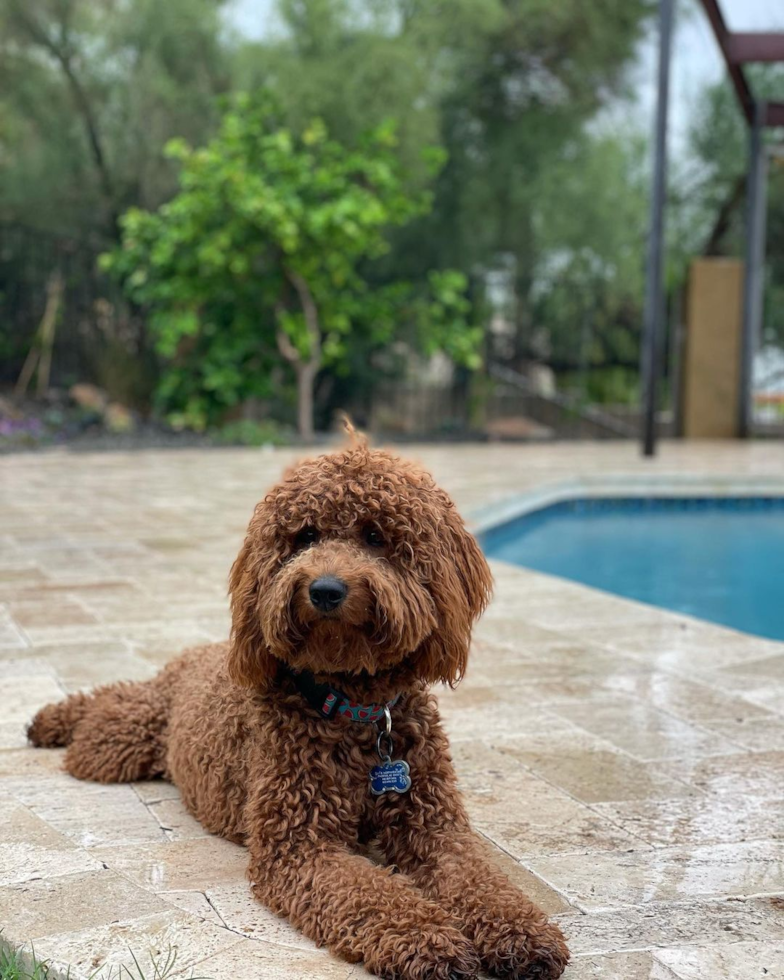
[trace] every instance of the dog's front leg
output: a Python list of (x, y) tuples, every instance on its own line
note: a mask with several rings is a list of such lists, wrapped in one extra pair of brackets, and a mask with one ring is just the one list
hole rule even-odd
[(292, 839), (275, 843), (250, 841), (251, 861), (249, 872), (255, 897), (276, 912), (285, 916), (315, 942), (351, 962), (363, 960), (367, 968), (382, 977), (410, 980), (465, 980), (475, 977), (480, 965), (476, 951), (453, 918), (436, 902), (426, 899), (408, 877), (376, 865), (340, 844), (292, 833)]
[[(423, 893), (457, 918), (464, 933), (472, 940), (484, 967), (499, 976), (522, 980), (554, 980), (562, 975), (570, 956), (560, 929), (505, 876), (490, 858), (486, 841), (471, 830), (453, 779), (433, 779), (429, 780), (423, 775), (418, 789), (411, 789), (411, 799), (401, 797), (396, 808), (392, 808), (379, 841), (389, 862), (400, 868)], [(438, 798), (428, 787), (439, 786)]]

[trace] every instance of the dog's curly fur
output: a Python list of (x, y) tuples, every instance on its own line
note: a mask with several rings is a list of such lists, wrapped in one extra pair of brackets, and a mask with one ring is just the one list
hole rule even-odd
[[(491, 577), (485, 560), (448, 497), (424, 471), (356, 438), (347, 449), (296, 465), (256, 508), (230, 578), (232, 629), (230, 642), (188, 650), (149, 682), (112, 684), (41, 709), (30, 726), (29, 739), (37, 746), (68, 745), (64, 767), (77, 778), (117, 783), (163, 776), (177, 784), (188, 807), (207, 829), (249, 847), (251, 888), (258, 899), (337, 954), (384, 977), (417, 980), (473, 977), (481, 967), (508, 978), (558, 978), (569, 958), (560, 930), (493, 865), (479, 836), (470, 830), (430, 684), (441, 681), (454, 685), (465, 671), (472, 625), (490, 597)], [(359, 701), (380, 702), (404, 694), (392, 711), (396, 757), (408, 761), (413, 785), (407, 794), (371, 795), (367, 775), (376, 761), (374, 727), (320, 716), (301, 696), (284, 666), (310, 671)], [(320, 614), (309, 599), (309, 584), (324, 573), (337, 576), (349, 586), (346, 601), (335, 611)], [(381, 865), (361, 852), (370, 842), (383, 857)]]

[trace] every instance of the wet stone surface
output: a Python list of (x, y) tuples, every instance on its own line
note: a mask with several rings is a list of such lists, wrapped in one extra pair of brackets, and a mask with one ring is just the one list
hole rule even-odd
[[(566, 980), (783, 980), (784, 964), (784, 646), (497, 563), (495, 601), (477, 629), (469, 674), (459, 689), (439, 695), (471, 818), (505, 872), (561, 924), (574, 955)], [(107, 787), (75, 781), (61, 771), (62, 750), (34, 751), (25, 744), (24, 726), (41, 704), (95, 684), (148, 677), (184, 646), (227, 637), (226, 577), (255, 502), (297, 454), (292, 451), (165, 451), (76, 456), (61, 452), (5, 457), (0, 498), (0, 926), (6, 941), (28, 945), (76, 980), (107, 970), (177, 951), (176, 975), (232, 980), (350, 980), (366, 976), (362, 966), (339, 962), (251, 899), (242, 849), (209, 836), (183, 807), (176, 789), (162, 782)], [(591, 476), (721, 479), (738, 475), (784, 485), (784, 458), (766, 445), (665, 445), (655, 463), (640, 461), (635, 447), (617, 443), (545, 446), (411, 447), (406, 454), (424, 460), (466, 514), (528, 489)]]

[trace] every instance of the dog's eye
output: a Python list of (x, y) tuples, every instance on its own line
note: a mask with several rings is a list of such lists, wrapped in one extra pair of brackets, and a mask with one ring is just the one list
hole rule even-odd
[(384, 538), (380, 531), (374, 528), (367, 528), (364, 533), (364, 538), (367, 544), (372, 547), (377, 548), (383, 547), (386, 543)]
[(319, 533), (315, 527), (307, 526), (298, 532), (294, 540), (295, 547), (302, 548), (316, 542), (319, 537)]

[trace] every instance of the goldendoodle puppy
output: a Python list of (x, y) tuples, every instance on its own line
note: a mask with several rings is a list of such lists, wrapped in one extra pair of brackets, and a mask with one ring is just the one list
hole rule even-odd
[[(30, 726), (29, 739), (37, 746), (68, 745), (64, 766), (75, 777), (113, 783), (163, 777), (177, 785), (188, 808), (208, 830), (247, 846), (253, 895), (336, 954), (389, 978), (470, 978), (482, 968), (509, 978), (558, 978), (569, 958), (560, 930), (496, 869), (465, 815), (431, 683), (455, 684), (465, 670), (472, 626), (490, 597), (491, 577), (486, 562), (451, 501), (424, 471), (356, 438), (349, 448), (296, 465), (256, 508), (230, 578), (232, 625), (230, 642), (188, 650), (149, 682), (112, 684), (41, 709)], [(382, 865), (361, 853), (370, 842)]]

